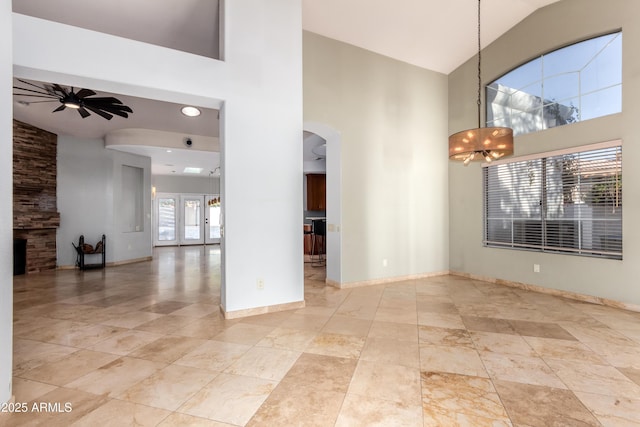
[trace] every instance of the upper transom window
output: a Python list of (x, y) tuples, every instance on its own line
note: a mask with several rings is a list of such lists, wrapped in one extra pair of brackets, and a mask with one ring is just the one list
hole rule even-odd
[(622, 33), (618, 32), (594, 38), (562, 48), (541, 56), (511, 71), (486, 86), (486, 108), (487, 126), (499, 126), (511, 127), (515, 135), (533, 132), (621, 112), (622, 106)]

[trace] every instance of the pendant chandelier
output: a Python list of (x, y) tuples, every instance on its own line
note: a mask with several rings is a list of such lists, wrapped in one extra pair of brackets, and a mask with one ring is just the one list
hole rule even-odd
[(513, 132), (511, 128), (503, 127), (481, 127), (481, 88), (482, 84), (481, 75), (481, 64), (480, 21), (481, 1), (478, 0), (478, 78), (477, 105), (477, 115), (478, 127), (474, 129), (470, 129), (458, 132), (449, 137), (449, 159), (463, 161), (465, 166), (472, 161), (484, 161), (489, 162), (507, 155), (513, 154)]

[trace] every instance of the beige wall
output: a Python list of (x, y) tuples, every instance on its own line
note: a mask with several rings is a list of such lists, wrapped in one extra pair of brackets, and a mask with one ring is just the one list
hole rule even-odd
[[(640, 215), (640, 169), (635, 165), (640, 159), (640, 139), (637, 125), (640, 114), (640, 56), (636, 53), (640, 42), (640, 3), (636, 0), (564, 0), (537, 11), (483, 51), (483, 81), (488, 82), (515, 67), (541, 54), (574, 42), (623, 28), (623, 113), (549, 130), (516, 137), (516, 156), (616, 139), (623, 139), (623, 160), (624, 202), (623, 209), (624, 261), (522, 251), (484, 248), (482, 244), (483, 225), (482, 180), (480, 163), (465, 167), (458, 163), (451, 163), (449, 168), (450, 232), (450, 264), (451, 270), (602, 297), (640, 305), (640, 287), (637, 280), (640, 274), (640, 228), (634, 222)], [(476, 114), (474, 100), (477, 82), (475, 75), (477, 64), (474, 58), (449, 75), (449, 133), (475, 126)], [(541, 273), (533, 273), (533, 263), (541, 265)]]
[[(422, 69), (305, 31), (303, 38), (304, 121), (323, 123), (337, 130), (341, 136), (342, 182), (342, 280), (346, 283), (443, 271), (448, 269), (447, 127), (447, 79), (445, 75)], [(388, 266), (382, 266), (385, 258)]]

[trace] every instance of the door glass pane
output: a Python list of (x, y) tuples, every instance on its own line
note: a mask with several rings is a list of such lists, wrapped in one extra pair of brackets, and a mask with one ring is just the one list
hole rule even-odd
[(221, 237), (220, 232), (220, 206), (209, 206), (209, 224), (210, 222), (209, 231), (209, 239), (218, 239)]
[(158, 241), (172, 241), (176, 240), (176, 226), (175, 222), (176, 218), (176, 202), (174, 198), (160, 198), (158, 202)]
[(201, 233), (200, 200), (186, 200), (184, 203), (184, 232), (185, 240), (196, 240), (200, 239)]

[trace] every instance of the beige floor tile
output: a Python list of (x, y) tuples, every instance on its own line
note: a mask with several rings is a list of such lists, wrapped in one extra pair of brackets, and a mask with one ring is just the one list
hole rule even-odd
[(637, 384), (640, 385), (640, 369), (628, 368), (616, 368), (627, 377)]
[(605, 396), (598, 394), (579, 392), (574, 393), (580, 400), (595, 416), (604, 427), (622, 427), (626, 426), (630, 427), (640, 425), (640, 400), (633, 400), (622, 396), (618, 397), (609, 396)]
[[(545, 425), (635, 425), (640, 384), (640, 315), (610, 307), (588, 304), (457, 276), (444, 276), (342, 290), (325, 285), (325, 269), (305, 267), (305, 308), (226, 321), (220, 312), (219, 247), (154, 248), (154, 260), (95, 272), (60, 271), (19, 277), (14, 295), (14, 391), (18, 400), (72, 403), (73, 413), (27, 414), (21, 417), (0, 415), (0, 425), (68, 426), (83, 418), (84, 425), (147, 423), (165, 425), (328, 425), (376, 425), (378, 416), (382, 425), (464, 426)], [(490, 384), (494, 382), (511, 420), (505, 418)], [(153, 408), (176, 412), (161, 418)], [(70, 383), (82, 391), (57, 386)]]
[(55, 390), (58, 387), (47, 384), (15, 377), (12, 379), (12, 391), (16, 402), (29, 402), (34, 400), (43, 395)]
[(557, 375), (571, 390), (613, 396), (624, 396), (631, 399), (640, 400), (640, 386), (629, 379), (613, 367), (580, 362), (549, 359), (547, 363)]
[(182, 405), (216, 377), (217, 373), (205, 371), (193, 368), (174, 365), (170, 365), (165, 368), (144, 379), (131, 387), (118, 396), (119, 399), (125, 400), (167, 410), (174, 411)]
[(169, 416), (158, 425), (158, 427), (182, 427), (186, 426), (193, 427), (230, 427), (230, 424), (224, 423), (219, 422), (202, 418), (179, 413), (173, 413)]
[(174, 363), (178, 365), (187, 366), (212, 371), (221, 372), (242, 357), (251, 347), (247, 345), (215, 341), (206, 341), (183, 356)]
[(157, 313), (167, 315), (189, 306), (192, 304), (179, 301), (162, 301), (142, 308), (138, 311)]
[(27, 426), (50, 427), (67, 427), (71, 425), (76, 421), (107, 402), (106, 396), (99, 396), (81, 391), (62, 388), (56, 388), (56, 389), (44, 395), (37, 398), (36, 405), (45, 404), (43, 405), (51, 404), (52, 411), (34, 411), (32, 406), (34, 402), (29, 402), (29, 412), (25, 413), (13, 414), (7, 417), (0, 413), (0, 422), (3, 427), (23, 427)]
[(523, 337), (518, 335), (502, 334), (486, 332), (471, 332), (471, 337), (478, 351), (493, 352), (505, 354), (511, 354), (534, 357), (538, 355)]
[(576, 341), (576, 338), (559, 325), (554, 323), (513, 320), (508, 321), (520, 335), (544, 338), (550, 338)]
[(478, 353), (475, 349), (466, 347), (456, 347), (433, 345), (424, 345), (420, 347), (420, 371), (450, 373), (488, 378), (488, 374)]
[(419, 336), (419, 342), (420, 346), (429, 345), (438, 345), (456, 347), (462, 347), (475, 348), (474, 344), (468, 331), (464, 329), (453, 329), (425, 326), (418, 326)]
[(551, 368), (541, 358), (496, 353), (490, 352), (481, 352), (480, 355), (488, 373), (494, 381), (498, 380), (515, 382), (534, 385), (552, 387), (562, 389), (566, 389), (565, 385)]
[(182, 357), (203, 343), (203, 340), (193, 338), (176, 336), (164, 336), (130, 353), (129, 356), (158, 362), (171, 363)]
[(169, 315), (163, 315), (163, 316), (135, 327), (134, 329), (148, 332), (157, 333), (169, 334), (188, 325), (196, 320), (195, 318), (189, 317)]
[(363, 426), (372, 427), (377, 426), (381, 427), (392, 426), (422, 426), (422, 411), (420, 405), (413, 405), (350, 394), (347, 394), (335, 425), (337, 427), (342, 427)]
[(168, 411), (118, 400), (112, 400), (84, 416), (72, 424), (73, 427), (80, 427), (111, 426), (115, 427), (128, 426), (152, 427), (157, 425), (161, 421), (171, 414)]
[(164, 363), (155, 362), (139, 359), (127, 357), (121, 357), (67, 384), (66, 388), (78, 389), (98, 395), (106, 395), (109, 397), (115, 397), (134, 384), (140, 381), (166, 366)]
[(297, 360), (280, 383), (289, 383), (342, 393), (346, 393), (357, 365), (357, 361), (353, 359), (312, 354), (310, 353), (303, 353)]
[(162, 337), (164, 335), (140, 331), (130, 330), (124, 330), (107, 339), (96, 344), (89, 348), (91, 350), (120, 355), (124, 356), (139, 348), (152, 342)]
[[(377, 304), (351, 304), (347, 305), (343, 304), (336, 310), (336, 315), (340, 315), (359, 319), (370, 320), (374, 320), (378, 308)], [(379, 319), (380, 321), (384, 321), (384, 319)]]
[(504, 381), (493, 381), (501, 399), (515, 426), (596, 426), (600, 425), (593, 415), (576, 397), (571, 391), (548, 387)]
[(489, 332), (516, 335), (518, 334), (513, 327), (507, 320), (489, 317), (467, 316), (462, 316), (465, 328), (471, 331)]
[(508, 425), (510, 420), (490, 379), (471, 376), (444, 373), (424, 372), (421, 375), (423, 410), (427, 419), (441, 419), (448, 414), (456, 414), (455, 419), (460, 414), (464, 414), (469, 420), (493, 420), (499, 422), (496, 424)]
[(78, 348), (71, 347), (17, 338), (14, 339), (13, 372), (14, 376), (19, 376), (27, 371), (46, 363), (54, 362), (78, 351)]
[(250, 324), (238, 323), (226, 329), (217, 335), (213, 337), (214, 340), (246, 345), (254, 345), (276, 328), (272, 326), (263, 326)]
[(172, 332), (173, 335), (176, 335), (207, 340), (211, 339), (222, 332), (230, 326), (222, 322), (213, 321), (205, 317), (197, 319), (183, 327)]
[(262, 347), (254, 347), (250, 349), (224, 371), (226, 373), (261, 378), (269, 380), (279, 381), (283, 378), (299, 357), (301, 353), (288, 350)]
[(392, 401), (408, 405), (420, 405), (421, 397), (420, 373), (418, 369), (410, 368), (404, 366), (374, 363), (360, 360), (358, 363), (348, 390), (348, 394), (354, 394), (360, 396)]
[(84, 375), (110, 363), (119, 357), (116, 355), (85, 350), (81, 350), (62, 359), (41, 365), (23, 374), (23, 378), (54, 385), (62, 386), (83, 376)]
[(344, 393), (285, 383), (277, 386), (261, 406), (246, 426), (333, 426), (345, 396)]
[(359, 337), (336, 334), (320, 333), (313, 340), (306, 349), (306, 352), (331, 356), (342, 357), (356, 359), (360, 356), (361, 351), (365, 342), (365, 337)]
[(293, 329), (279, 327), (274, 330), (256, 344), (256, 346), (286, 349), (301, 352), (305, 350), (318, 333), (313, 331)]
[(387, 338), (401, 340), (401, 341), (418, 342), (418, 327), (415, 325), (405, 324), (393, 322), (389, 322), (373, 321), (370, 327), (368, 337), (375, 338)]
[(548, 338), (528, 337), (523, 337), (539, 356), (546, 360), (546, 358), (567, 360), (580, 361), (598, 364), (605, 364), (604, 359), (589, 348), (580, 342)]
[(418, 343), (411, 341), (400, 341), (395, 339), (383, 338), (367, 338), (363, 349), (360, 356), (360, 360), (364, 360), (379, 363), (386, 363), (405, 366), (413, 368), (419, 369), (420, 365), (419, 347)]
[(215, 312), (219, 311), (219, 305), (210, 304), (194, 303), (196, 304), (191, 304), (175, 311), (171, 314), (188, 317), (201, 318)]
[(451, 329), (465, 329), (465, 326), (460, 315), (459, 314), (443, 313), (418, 312), (417, 316), (419, 325)]
[(164, 316), (164, 315), (156, 313), (136, 311), (126, 313), (119, 316), (114, 317), (110, 319), (103, 321), (102, 324), (132, 329), (136, 327), (151, 321), (155, 320)]
[(297, 312), (291, 316), (280, 326), (290, 329), (298, 329), (302, 330), (315, 331), (317, 332), (321, 330), (327, 322), (331, 316), (326, 315), (308, 314), (300, 314)]
[(376, 311), (375, 316), (373, 320), (381, 322), (385, 322), (404, 323), (412, 325), (418, 324), (418, 315), (415, 307), (412, 309), (407, 308), (389, 307), (379, 307)]
[(324, 326), (322, 330), (323, 333), (330, 333), (355, 336), (366, 337), (371, 327), (372, 321), (368, 320), (360, 319), (339, 315), (333, 315)]
[(177, 410), (182, 413), (237, 425), (245, 425), (276, 387), (276, 382), (257, 378), (240, 376), (223, 373), (219, 375), (203, 389)]

